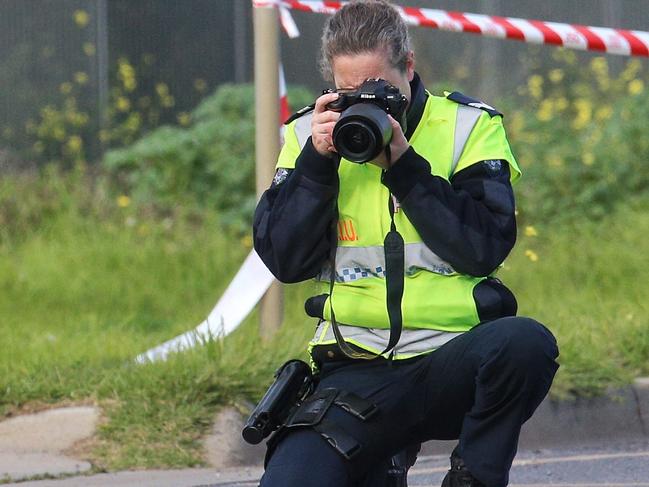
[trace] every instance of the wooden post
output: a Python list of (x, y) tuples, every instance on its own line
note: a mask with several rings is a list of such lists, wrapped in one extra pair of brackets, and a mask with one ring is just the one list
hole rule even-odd
[[(277, 9), (272, 7), (253, 8), (254, 31), (255, 43), (254, 49), (256, 122), (256, 186), (258, 199), (269, 186), (273, 177), (280, 148), (279, 131), (280, 108), (279, 97), (279, 22)], [(283, 316), (283, 292), (280, 282), (274, 282), (260, 302), (260, 333), (263, 339), (269, 340), (280, 327)]]

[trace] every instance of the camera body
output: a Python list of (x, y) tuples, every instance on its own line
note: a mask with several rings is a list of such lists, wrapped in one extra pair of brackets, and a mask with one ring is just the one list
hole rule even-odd
[(347, 160), (357, 163), (364, 163), (372, 160), (378, 156), (390, 142), (392, 137), (392, 127), (387, 116), (389, 114), (400, 123), (402, 129), (406, 131), (406, 108), (409, 100), (394, 86), (382, 79), (368, 79), (354, 92), (339, 92), (339, 98), (325, 106), (328, 110), (341, 111), (341, 115), (333, 130), (333, 144), (339, 154)]

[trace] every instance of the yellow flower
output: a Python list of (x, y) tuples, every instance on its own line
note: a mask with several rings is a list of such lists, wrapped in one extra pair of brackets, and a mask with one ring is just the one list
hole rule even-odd
[(593, 153), (589, 152), (586, 152), (582, 154), (582, 163), (585, 165), (589, 166), (593, 165), (595, 161), (595, 157)]
[(41, 109), (41, 113), (44, 119), (52, 116), (55, 112), (55, 110), (53, 106), (51, 105), (47, 105)]
[(129, 99), (125, 97), (121, 96), (117, 99), (116, 103), (117, 109), (121, 112), (125, 112), (129, 111), (131, 105)]
[(79, 153), (83, 145), (83, 143), (82, 139), (78, 135), (74, 135), (69, 138), (66, 144), (66, 147), (70, 153), (76, 154)]
[(607, 59), (604, 57), (600, 56), (592, 59), (590, 63), (590, 67), (592, 72), (599, 76), (608, 76), (609, 71)]
[(132, 92), (136, 88), (137, 84), (135, 77), (135, 70), (125, 57), (118, 60), (118, 76), (127, 92)]
[(83, 28), (87, 26), (89, 22), (89, 15), (86, 11), (82, 10), (75, 10), (73, 14), (74, 22), (81, 28)]
[(161, 102), (162, 106), (166, 108), (170, 108), (174, 106), (175, 104), (175, 100), (173, 96), (167, 95), (169, 96), (162, 97)]
[(583, 98), (575, 101), (574, 105), (577, 111), (575, 118), (572, 124), (573, 128), (578, 130), (583, 128), (587, 126), (591, 121), (592, 117), (592, 103), (587, 99)]
[(66, 95), (71, 93), (73, 87), (71, 83), (69, 82), (65, 82), (60, 85), (59, 89), (62, 94)]
[(74, 79), (78, 84), (83, 85), (87, 83), (89, 78), (87, 74), (84, 72), (76, 72), (74, 75)]
[(90, 57), (95, 55), (96, 51), (96, 48), (94, 44), (89, 42), (85, 42), (82, 48), (85, 55)]
[(163, 98), (166, 96), (168, 96), (169, 92), (168, 86), (164, 83), (157, 83), (155, 86), (156, 93), (157, 93), (159, 97)]
[(571, 65), (575, 64), (577, 61), (577, 57), (575, 52), (569, 49), (563, 47), (554, 50), (552, 56), (555, 59), (561, 62)]
[(564, 77), (564, 73), (562, 69), (556, 68), (558, 69), (553, 69), (549, 71), (548, 76), (551, 82), (556, 83), (558, 83), (562, 81)]
[(542, 89), (544, 80), (540, 75), (536, 74), (529, 77), (527, 85), (528, 91), (533, 98), (538, 99), (542, 97), (543, 93)]
[(628, 61), (625, 69), (620, 76), (622, 80), (626, 81), (630, 81), (634, 79), (640, 71), (642, 66), (638, 59), (632, 59)]
[(204, 79), (200, 78), (194, 80), (194, 86), (195, 90), (202, 93), (206, 91), (207, 89), (207, 83)]
[(535, 237), (538, 235), (537, 231), (534, 226), (530, 225), (528, 225), (527, 227), (526, 225), (524, 232), (525, 236), (530, 237)]
[(117, 205), (121, 208), (125, 208), (129, 206), (130, 206), (131, 200), (129, 196), (125, 195), (120, 195), (117, 199)]
[(136, 133), (140, 129), (141, 125), (141, 115), (136, 112), (130, 114), (127, 119), (125, 123), (126, 128), (132, 133)]
[(52, 134), (55, 140), (61, 142), (65, 139), (66, 133), (64, 128), (59, 126), (58, 126), (53, 129)]
[(639, 79), (633, 79), (628, 85), (628, 93), (631, 95), (635, 96), (641, 94), (644, 90), (644, 84), (643, 80)]
[(125, 88), (127, 92), (133, 92), (137, 86), (137, 82), (134, 78), (130, 78), (123, 81), (124, 87)]
[(177, 115), (177, 117), (178, 123), (182, 126), (188, 126), (190, 123), (191, 119), (190, 115), (186, 112), (182, 112)]
[(88, 121), (89, 123), (89, 118), (88, 114), (83, 112), (78, 112), (74, 118), (74, 124), (81, 127), (87, 125)]
[(541, 121), (550, 121), (553, 117), (553, 108), (554, 102), (550, 99), (544, 99), (541, 103), (537, 112), (537, 119)]
[(539, 257), (538, 258), (538, 254), (532, 250), (529, 250), (529, 249), (525, 251), (525, 256), (526, 256), (533, 262), (537, 262)]
[(555, 102), (555, 106), (558, 111), (562, 111), (566, 109), (569, 105), (569, 101), (564, 97), (558, 97)]

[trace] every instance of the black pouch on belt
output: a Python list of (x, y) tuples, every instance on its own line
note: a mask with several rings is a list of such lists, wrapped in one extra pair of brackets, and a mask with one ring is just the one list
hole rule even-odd
[(333, 388), (323, 388), (305, 399), (301, 405), (295, 410), (284, 426), (271, 437), (268, 442), (268, 451), (266, 457), (266, 464), (279, 441), (293, 428), (302, 427), (310, 427), (316, 431), (340, 454), (348, 460), (353, 459), (362, 447), (360, 442), (345, 431), (333, 421), (325, 417), (328, 410), (334, 405), (339, 407), (363, 421), (367, 421), (378, 412), (378, 408), (372, 403), (355, 394)]

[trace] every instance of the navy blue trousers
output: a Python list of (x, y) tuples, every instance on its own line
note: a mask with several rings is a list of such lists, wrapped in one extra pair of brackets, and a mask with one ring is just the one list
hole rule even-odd
[(531, 318), (507, 317), (482, 324), (450, 341), (432, 353), (404, 361), (352, 361), (323, 364), (318, 388), (331, 387), (353, 392), (376, 404), (380, 413), (365, 423), (334, 405), (327, 411), (327, 418), (337, 422), (343, 429), (363, 444), (360, 453), (350, 461), (345, 460), (316, 432), (307, 428), (290, 430), (275, 447), (270, 456), (259, 487), (381, 487), (381, 478), (390, 457), (409, 445), (434, 439), (443, 440), (459, 439), (458, 452), (474, 476), (488, 487), (501, 487), (507, 485), (511, 465), (516, 452), (521, 425), (530, 417), (548, 392), (558, 365), (555, 360), (558, 355), (556, 341), (549, 330)]

